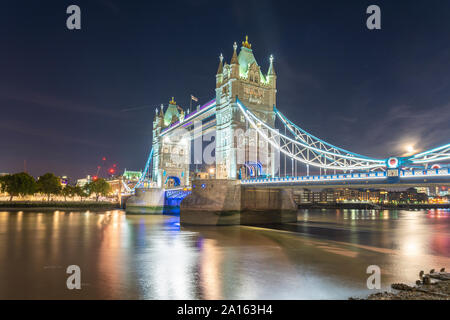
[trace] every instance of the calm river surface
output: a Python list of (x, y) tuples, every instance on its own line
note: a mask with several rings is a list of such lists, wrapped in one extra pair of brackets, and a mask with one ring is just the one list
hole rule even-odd
[[(366, 267), (377, 264), (382, 270), (382, 288), (387, 289), (392, 282), (414, 283), (420, 270), (445, 267), (450, 270), (450, 210), (394, 211), (346, 210), (299, 210), (297, 223), (262, 228), (241, 226), (225, 227), (180, 227), (178, 216), (127, 216), (121, 211), (88, 212), (50, 211), (4, 211), (0, 210), (0, 299), (233, 299), (346, 299), (351, 296), (361, 298), (372, 292), (366, 288)], [(77, 264), (81, 269), (82, 290), (67, 290), (66, 285), (66, 267)]]

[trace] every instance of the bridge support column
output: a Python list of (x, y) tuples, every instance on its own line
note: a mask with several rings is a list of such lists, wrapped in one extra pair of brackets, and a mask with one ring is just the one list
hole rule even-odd
[(240, 225), (273, 224), (297, 221), (297, 208), (292, 196), (292, 191), (283, 189), (251, 187), (249, 188), (241, 186), (237, 180), (213, 180), (193, 180), (192, 193), (181, 202), (180, 209), (180, 223), (186, 225)]
[(126, 214), (162, 214), (164, 208), (165, 194), (164, 190), (159, 188), (136, 188), (135, 195), (130, 197), (126, 202)]
[(192, 193), (185, 198), (181, 203), (180, 208), (180, 224), (189, 225), (240, 225), (241, 195), (241, 187), (236, 180), (212, 179), (210, 180), (194, 180), (192, 183)]
[(292, 222), (297, 222), (297, 206), (293, 199), (293, 191), (289, 189), (266, 188), (250, 187), (243, 187), (242, 190), (241, 207), (241, 224), (245, 225), (260, 224), (272, 224)]

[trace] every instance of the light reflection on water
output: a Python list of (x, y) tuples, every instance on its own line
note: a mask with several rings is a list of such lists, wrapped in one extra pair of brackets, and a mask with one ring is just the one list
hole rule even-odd
[[(117, 299), (345, 299), (351, 296), (363, 296), (371, 293), (366, 287), (366, 268), (373, 263), (381, 267), (383, 288), (387, 289), (390, 283), (402, 281), (411, 283), (415, 281), (419, 271), (450, 266), (450, 210), (409, 211), (343, 210), (305, 210), (298, 213), (298, 222), (279, 226), (249, 227), (242, 226), (226, 227), (180, 227), (179, 218), (174, 216), (126, 216), (122, 211), (74, 212), (60, 210), (44, 212), (0, 212), (0, 298)], [(79, 265), (82, 272), (82, 291), (66, 290), (66, 267), (72, 264)]]

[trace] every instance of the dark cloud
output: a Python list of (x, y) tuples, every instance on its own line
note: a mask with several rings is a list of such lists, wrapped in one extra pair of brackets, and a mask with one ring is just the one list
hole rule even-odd
[(402, 105), (391, 108), (382, 122), (374, 123), (368, 130), (366, 136), (370, 139), (369, 144), (373, 145), (375, 150), (380, 153), (384, 150), (388, 150), (397, 154), (405, 153), (405, 146), (412, 145), (418, 151), (424, 151), (442, 144), (447, 143), (450, 136), (450, 105), (431, 108), (415, 108), (405, 105)]

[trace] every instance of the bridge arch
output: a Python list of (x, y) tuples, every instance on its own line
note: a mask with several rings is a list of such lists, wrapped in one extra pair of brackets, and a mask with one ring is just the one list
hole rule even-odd
[(165, 181), (165, 186), (168, 187), (175, 187), (180, 186), (181, 182), (180, 178), (176, 176), (168, 176)]

